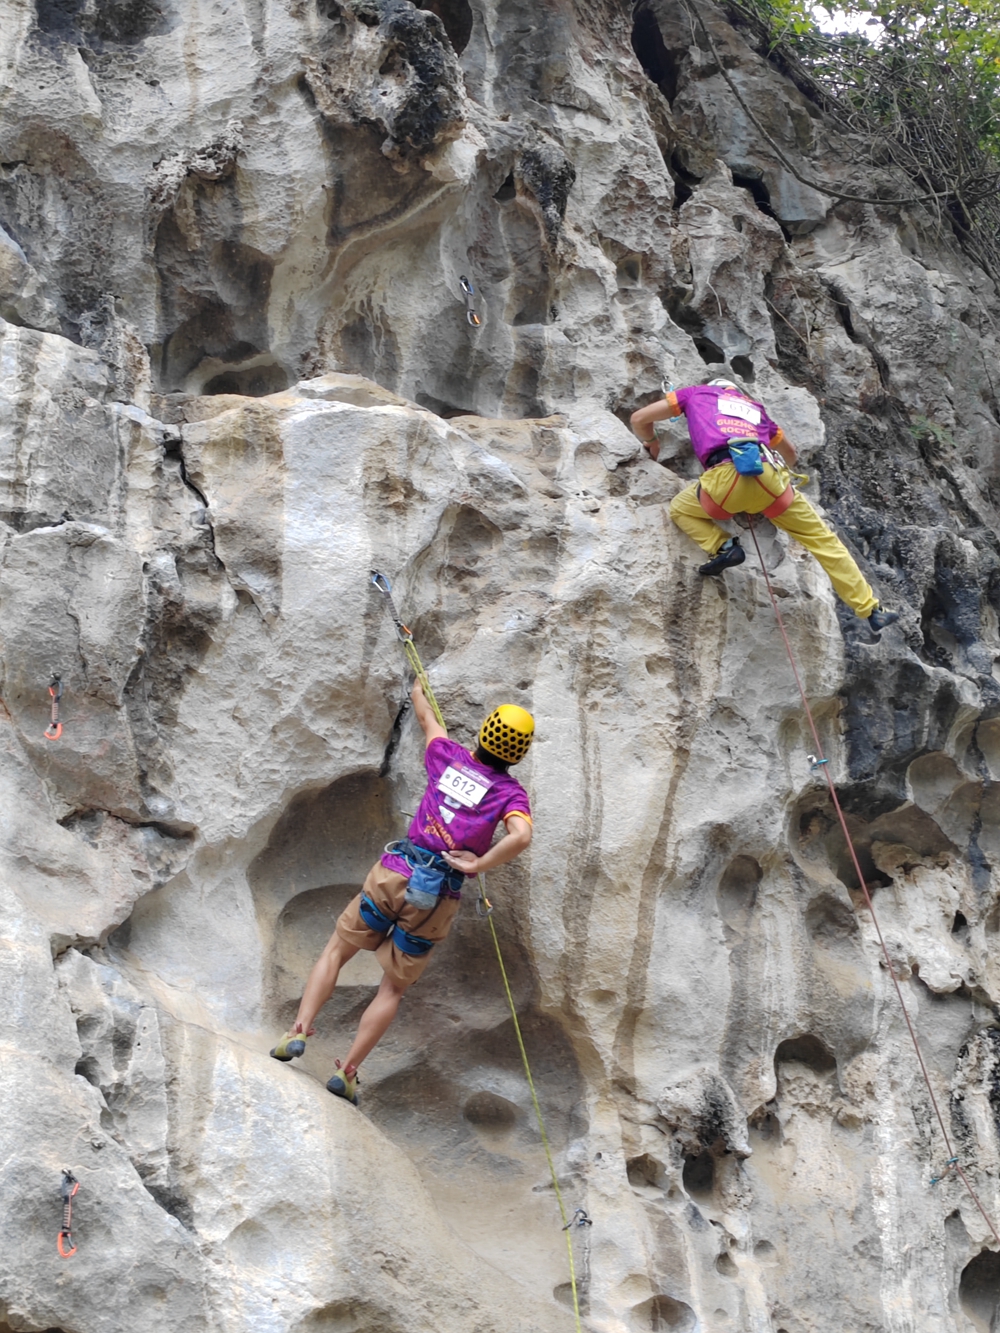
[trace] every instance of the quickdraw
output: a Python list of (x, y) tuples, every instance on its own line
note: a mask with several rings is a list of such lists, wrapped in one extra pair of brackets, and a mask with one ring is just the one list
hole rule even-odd
[(402, 622), (394, 603), (391, 592), (391, 585), (385, 575), (375, 570), (371, 570), (371, 582), (385, 597), (396, 631), (398, 639), (402, 642), (408, 660), (437, 718), (441, 721), (441, 714), (427, 675), (413, 641), (413, 635), (409, 628)]
[[(57, 1237), (57, 1247), (59, 1255), (63, 1258), (73, 1257), (78, 1248), (73, 1244), (71, 1228), (72, 1212), (72, 1201), (79, 1189), (79, 1183), (69, 1170), (64, 1169), (60, 1189), (63, 1206), (63, 1213), (62, 1226)], [(70, 1247), (66, 1249), (63, 1242)]]
[(51, 720), (44, 732), (46, 739), (53, 741), (58, 740), (62, 734), (62, 725), (59, 719), (59, 707), (62, 694), (62, 683), (60, 677), (54, 674), (51, 679), (48, 689), (51, 700)]
[(578, 1207), (574, 1212), (573, 1216), (562, 1230), (567, 1231), (575, 1224), (577, 1227), (592, 1226), (593, 1222), (584, 1209)]
[(461, 275), (459, 279), (466, 306), (466, 317), (469, 324), (474, 327), (481, 327), (482, 321), (475, 308), (475, 289), (471, 283), (465, 275)]
[(945, 1168), (940, 1176), (932, 1176), (928, 1182), (932, 1187), (945, 1178), (951, 1170), (959, 1164), (959, 1157), (950, 1157), (946, 1163)]
[(807, 758), (811, 771), (817, 772), (825, 765), (829, 764), (829, 758), (821, 758), (811, 752)]

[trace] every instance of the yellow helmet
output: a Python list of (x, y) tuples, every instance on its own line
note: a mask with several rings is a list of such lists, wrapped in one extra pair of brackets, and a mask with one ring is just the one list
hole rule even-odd
[(483, 750), (507, 763), (515, 764), (521, 760), (528, 751), (534, 732), (534, 721), (532, 715), (521, 707), (506, 703), (494, 710), (483, 723), (478, 736), (478, 744)]

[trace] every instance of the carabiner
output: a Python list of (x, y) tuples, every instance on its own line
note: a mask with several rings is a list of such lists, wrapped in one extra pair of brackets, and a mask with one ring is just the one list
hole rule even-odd
[(474, 327), (480, 327), (482, 322), (476, 311), (474, 302), (475, 290), (472, 284), (465, 275), (461, 275), (459, 280), (466, 304), (466, 317), (469, 324)]
[(62, 725), (59, 720), (59, 705), (62, 695), (62, 683), (59, 675), (53, 674), (48, 689), (51, 698), (50, 723), (44, 732), (46, 738), (53, 741), (58, 740), (62, 734)]
[(484, 893), (481, 893), (476, 903), (476, 915), (482, 919), (486, 919), (491, 916), (494, 910), (493, 906)]
[(578, 1207), (570, 1220), (561, 1230), (565, 1231), (569, 1230), (574, 1224), (578, 1227), (592, 1226), (593, 1224), (586, 1211), (582, 1208)]

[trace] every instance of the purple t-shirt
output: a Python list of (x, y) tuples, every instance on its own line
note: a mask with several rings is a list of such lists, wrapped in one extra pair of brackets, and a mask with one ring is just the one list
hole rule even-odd
[[(426, 747), (424, 758), (429, 783), (407, 834), (416, 845), (439, 854), (446, 851), (469, 850), (480, 856), (489, 849), (498, 821), (517, 813), (531, 821), (530, 807), (525, 789), (511, 775), (500, 773), (476, 761), (470, 752), (456, 742), (438, 736)], [(403, 858), (386, 852), (381, 859), (384, 867), (409, 878), (410, 870)]]
[(763, 407), (738, 391), (716, 386), (707, 385), (682, 388), (674, 392), (674, 398), (686, 416), (692, 447), (702, 465), (713, 451), (726, 446), (729, 439), (736, 438), (757, 439), (759, 443), (767, 445), (780, 432), (780, 428), (768, 417)]

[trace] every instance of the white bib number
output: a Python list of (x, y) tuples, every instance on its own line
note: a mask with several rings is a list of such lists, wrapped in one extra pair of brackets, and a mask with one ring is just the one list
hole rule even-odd
[(720, 397), (717, 401), (717, 409), (721, 416), (735, 417), (754, 425), (759, 425), (761, 421), (761, 411), (756, 405), (741, 399), (726, 397)]
[(437, 789), (467, 808), (473, 808), (479, 805), (489, 789), (489, 785), (484, 783), (476, 776), (472, 776), (466, 771), (460, 771), (449, 765), (438, 779)]

